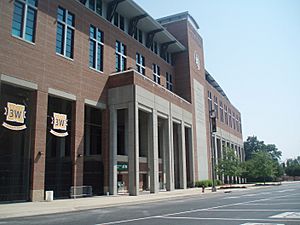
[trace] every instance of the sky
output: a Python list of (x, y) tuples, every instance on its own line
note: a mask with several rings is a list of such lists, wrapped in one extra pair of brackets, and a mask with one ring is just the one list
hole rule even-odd
[(182, 1), (166, 0), (134, 0), (155, 19), (181, 12), (188, 11), (193, 17), (200, 27), (198, 31), (204, 42), (205, 67), (216, 80), (229, 98), (232, 104), (238, 108), (242, 116), (243, 135), (244, 141), (249, 136), (256, 136), (267, 144), (275, 144), (282, 153), (282, 160), (300, 156), (300, 20), (300, 1), (296, 0), (186, 0)]

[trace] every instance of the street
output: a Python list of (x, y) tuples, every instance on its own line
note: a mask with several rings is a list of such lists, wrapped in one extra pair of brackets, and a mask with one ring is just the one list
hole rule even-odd
[(42, 216), (27, 217), (23, 218), (0, 219), (0, 224), (7, 224), (16, 225), (20, 224), (41, 225), (67, 224), (78, 225), (95, 225), (124, 224), (139, 225), (168, 224), (177, 225), (181, 224), (226, 225), (249, 225), (253, 224), (276, 225), (300, 225), (300, 183), (294, 183), (284, 184), (280, 186), (273, 186), (243, 190), (235, 190), (230, 193), (224, 193), (224, 190), (220, 190), (216, 193), (211, 195), (202, 195), (158, 202), (126, 206), (97, 209)]

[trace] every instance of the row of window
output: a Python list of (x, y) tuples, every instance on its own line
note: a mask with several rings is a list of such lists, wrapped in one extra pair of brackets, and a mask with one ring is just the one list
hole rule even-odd
[[(102, 3), (103, 5), (102, 0), (90, 0), (86, 1), (83, 2), (85, 2), (85, 6), (93, 11), (100, 16), (103, 16), (102, 13), (103, 8)], [(156, 42), (154, 41), (150, 47), (151, 51), (152, 51), (156, 54), (161, 56), (166, 62), (171, 64), (172, 62), (172, 55), (168, 52), (167, 52), (163, 55), (160, 49), (161, 46)], [(115, 13), (112, 22), (113, 24), (125, 32), (125, 26), (129, 24), (126, 23), (125, 17), (120, 14), (116, 12)], [(146, 35), (141, 29), (137, 28), (135, 28), (133, 35), (134, 38), (142, 44), (146, 45)]]
[[(37, 0), (16, 0), (13, 19), (12, 34), (31, 42), (35, 42), (35, 29), (37, 9)], [(71, 12), (59, 6), (57, 10), (57, 20), (56, 43), (56, 53), (68, 58), (73, 59), (74, 55), (74, 45), (75, 23), (75, 15)], [(95, 70), (103, 72), (104, 39), (104, 33), (98, 28), (90, 24), (89, 35), (89, 66)], [(126, 45), (117, 40), (115, 48), (115, 68), (117, 72), (125, 71), (127, 67)], [(145, 57), (138, 53), (136, 53), (136, 68), (139, 73), (145, 75)], [(87, 3), (89, 8), (95, 11), (100, 15), (102, 12), (102, 5), (101, 1), (95, 0), (89, 0)], [(160, 84), (160, 67), (154, 63), (152, 67), (153, 71), (153, 81)], [(116, 13), (114, 19), (114, 24), (122, 29), (124, 28), (124, 17)], [(173, 91), (172, 75), (168, 73), (166, 75), (166, 84), (168, 90)], [(142, 32), (138, 29), (137, 38), (142, 40), (142, 35), (138, 35)]]
[(209, 90), (208, 93), (208, 102), (209, 110), (210, 112), (213, 108), (215, 110), (215, 114), (217, 119), (220, 119), (221, 122), (224, 123), (235, 130), (236, 130), (242, 134), (241, 119), (238, 114), (232, 111), (227, 105), (223, 104), (224, 103), (220, 100), (218, 103), (218, 99), (215, 95), (213, 99), (212, 98), (212, 94)]

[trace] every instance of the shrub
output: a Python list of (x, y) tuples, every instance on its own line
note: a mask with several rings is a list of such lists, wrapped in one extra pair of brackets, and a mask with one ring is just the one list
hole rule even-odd
[[(201, 186), (208, 187), (212, 187), (212, 180), (202, 180), (200, 181), (196, 181), (195, 183), (195, 187), (203, 187)], [(215, 180), (215, 185), (217, 186), (222, 184), (222, 181), (218, 180)]]

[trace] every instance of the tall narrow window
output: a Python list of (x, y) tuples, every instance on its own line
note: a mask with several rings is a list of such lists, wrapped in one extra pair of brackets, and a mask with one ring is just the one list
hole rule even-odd
[(113, 21), (115, 26), (119, 27), (120, 29), (124, 31), (125, 29), (125, 21), (124, 17), (116, 12), (115, 12)]
[(151, 47), (151, 50), (156, 54), (158, 54), (158, 43), (154, 41)]
[(92, 25), (90, 25), (90, 42), (89, 61), (89, 66), (99, 71), (103, 71), (103, 48), (104, 44), (103, 43), (103, 32), (99, 29), (95, 27)]
[(155, 82), (159, 84), (160, 84), (160, 67), (158, 65), (154, 64), (152, 66), (153, 74), (153, 78), (154, 82)]
[(126, 69), (126, 45), (125, 45), (122, 43), (118, 41), (116, 41), (116, 71), (125, 71)]
[(227, 107), (228, 106), (224, 105), (224, 109), (225, 119), (225, 124), (228, 125), (228, 118)]
[(166, 73), (166, 85), (168, 90), (173, 91), (173, 82), (172, 75), (170, 73)]
[(214, 107), (217, 120), (219, 118), (218, 115), (218, 98), (214, 96)]
[(224, 122), (224, 118), (223, 105), (222, 101), (221, 100), (219, 104), (220, 108), (220, 118), (221, 122)]
[(16, 0), (14, 3), (13, 21), (12, 24), (12, 35), (19, 37), (27, 41), (31, 42), (35, 42), (36, 17), (37, 13), (37, 0)]
[(231, 113), (231, 109), (228, 109), (228, 111), (229, 117), (228, 115), (229, 119), (229, 125), (232, 129), (232, 120)]
[(139, 42), (143, 44), (143, 33), (140, 29), (136, 28), (134, 34), (134, 38), (139, 41)]
[(209, 111), (213, 110), (212, 109), (212, 95), (210, 91), (208, 91), (208, 103)]
[(102, 0), (88, 0), (86, 3), (87, 7), (98, 14), (98, 15), (102, 15)]
[(57, 14), (57, 24), (56, 45), (56, 52), (69, 58), (73, 58), (74, 38), (74, 30), (75, 18), (74, 14), (65, 9), (61, 7), (58, 7)]
[(142, 74), (145, 75), (145, 60), (144, 56), (140, 55), (142, 54), (136, 53), (136, 63), (137, 71)]
[(233, 128), (236, 129), (236, 122), (235, 118), (235, 114), (233, 111), (232, 116), (232, 118)]

